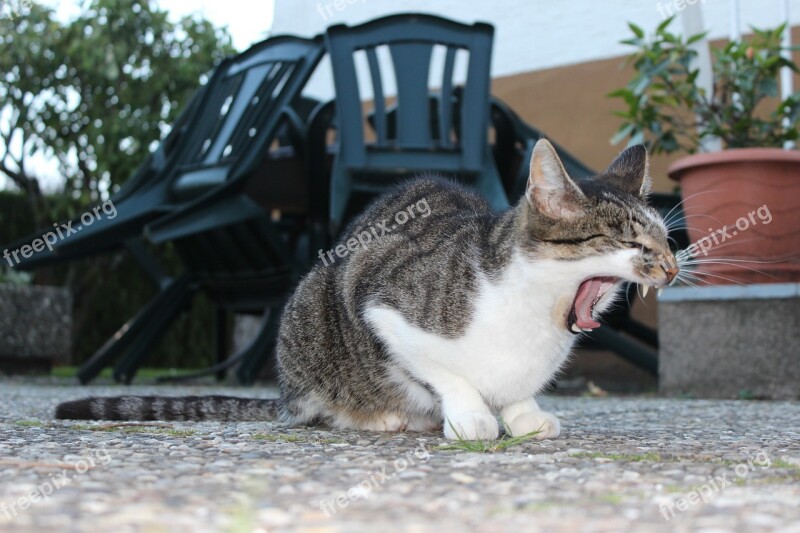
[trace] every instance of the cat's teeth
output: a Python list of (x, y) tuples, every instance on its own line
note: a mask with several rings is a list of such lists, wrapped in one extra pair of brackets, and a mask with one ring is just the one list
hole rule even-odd
[(588, 332), (592, 332), (594, 330), (592, 329), (586, 328), (582, 328), (582, 331), (588, 333)]
[(659, 298), (662, 294), (664, 289), (663, 288), (659, 288), (657, 291), (657, 296), (659, 296)]
[(643, 285), (642, 288), (642, 296), (643, 298), (647, 296), (648, 293), (650, 288), (648, 285)]
[(576, 333), (580, 333), (583, 331), (578, 325), (573, 323), (571, 327), (571, 330)]

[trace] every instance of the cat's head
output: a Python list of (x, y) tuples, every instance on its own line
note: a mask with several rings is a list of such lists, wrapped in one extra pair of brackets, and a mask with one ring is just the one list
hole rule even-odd
[(522, 239), (526, 247), (535, 251), (535, 257), (550, 259), (556, 265), (555, 280), (576, 286), (573, 304), (566, 317), (566, 327), (575, 333), (599, 327), (596, 317), (610, 305), (615, 290), (625, 281), (638, 283), (643, 287), (665, 287), (678, 275), (677, 263), (669, 247), (666, 227), (661, 215), (647, 204), (646, 196), (649, 191), (648, 157), (644, 146), (634, 146), (623, 151), (600, 175), (580, 180), (570, 178), (552, 145), (547, 140), (539, 140), (533, 151), (525, 198), (519, 208), (523, 211)]

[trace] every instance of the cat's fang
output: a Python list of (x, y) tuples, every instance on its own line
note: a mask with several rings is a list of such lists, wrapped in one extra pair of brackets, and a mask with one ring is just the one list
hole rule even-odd
[(573, 323), (570, 328), (574, 333), (579, 334), (587, 330), (584, 330), (577, 325), (578, 324)]
[(642, 296), (643, 298), (647, 296), (648, 293), (650, 288), (648, 285), (643, 285), (642, 288)]
[(661, 296), (663, 292), (663, 288), (659, 288), (657, 291), (657, 296), (659, 297)]

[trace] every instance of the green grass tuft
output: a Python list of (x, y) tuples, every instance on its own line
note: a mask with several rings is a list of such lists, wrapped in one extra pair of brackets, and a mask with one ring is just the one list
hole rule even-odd
[(510, 432), (505, 424), (503, 424), (506, 430), (505, 434), (497, 440), (467, 440), (462, 437), (449, 420), (447, 421), (451, 428), (456, 435), (457, 441), (440, 445), (436, 448), (444, 451), (453, 450), (457, 450), (478, 453), (488, 453), (503, 452), (510, 448), (527, 442), (535, 438), (535, 436), (541, 433), (541, 429), (524, 435), (514, 437), (510, 436)]
[(21, 420), (14, 423), (19, 426), (32, 427), (40, 427), (44, 425), (44, 423), (40, 421), (26, 420)]
[(274, 442), (297, 443), (320, 444), (341, 444), (346, 442), (342, 440), (330, 438), (321, 438), (313, 436), (308, 436), (296, 434), (271, 434), (257, 433), (252, 435), (252, 439)]
[(70, 429), (81, 431), (106, 432), (120, 432), (126, 434), (147, 434), (164, 435), (183, 438), (195, 435), (196, 431), (188, 429), (181, 429), (147, 425), (148, 424), (136, 425), (115, 424), (109, 425), (96, 425), (74, 424), (67, 427)]
[(640, 462), (663, 462), (664, 458), (660, 455), (653, 452), (649, 452), (642, 454), (609, 454), (598, 452), (583, 452), (574, 454), (569, 457), (586, 458), (595, 459), (599, 458), (617, 461)]

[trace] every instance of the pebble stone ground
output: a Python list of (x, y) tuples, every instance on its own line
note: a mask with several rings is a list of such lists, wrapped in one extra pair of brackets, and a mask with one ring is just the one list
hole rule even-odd
[(269, 397), (275, 390), (206, 387), (102, 386), (83, 388), (26, 380), (0, 380), (0, 531), (277, 531), (437, 531), (576, 531), (767, 531), (800, 532), (800, 403), (625, 398), (549, 397), (540, 402), (562, 419), (563, 433), (559, 440), (525, 442), (500, 451), (484, 453), (442, 449), (444, 441), (436, 434), (389, 434), (282, 427), (274, 423), (173, 423), (150, 426), (130, 426), (54, 421), (52, 415), (57, 402), (82, 396), (130, 393), (198, 394), (214, 392)]

